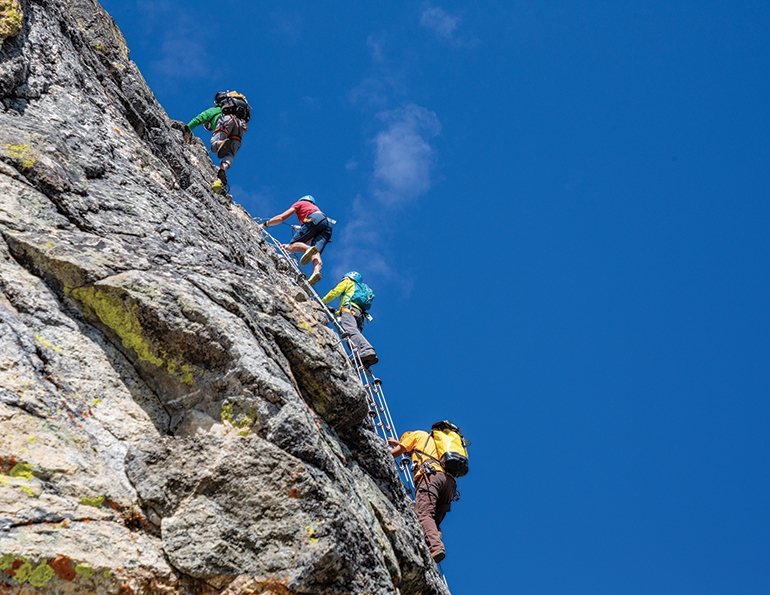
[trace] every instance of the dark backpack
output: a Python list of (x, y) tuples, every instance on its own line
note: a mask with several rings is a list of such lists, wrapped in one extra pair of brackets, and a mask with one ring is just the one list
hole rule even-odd
[(218, 92), (215, 97), (215, 104), (222, 109), (223, 114), (236, 116), (239, 119), (246, 123), (250, 120), (250, 116), (251, 108), (246, 99), (242, 94), (234, 91)]

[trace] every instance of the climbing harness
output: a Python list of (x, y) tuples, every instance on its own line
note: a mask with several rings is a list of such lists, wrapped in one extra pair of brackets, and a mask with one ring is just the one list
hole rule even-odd
[[(242, 142), (242, 136), (244, 132), (248, 131), (248, 127), (234, 114), (224, 114), (219, 120), (216, 129), (211, 133), (223, 132), (228, 139)], [(221, 144), (219, 148), (221, 149)]]
[[(356, 372), (361, 383), (367, 394), (370, 420), (377, 434), (387, 442), (388, 438), (399, 439), (382, 387), (382, 380), (376, 377), (371, 370), (364, 365), (361, 357), (349, 339), (350, 335), (344, 331), (339, 321), (323, 302), (322, 298), (308, 282), (306, 275), (302, 272), (296, 256), (290, 253), (285, 249), (284, 245), (263, 228), (262, 232), (266, 240), (289, 265), (293, 275), (293, 280), (309, 297), (322, 306), (322, 310), (327, 317), (330, 326), (336, 331), (340, 338), (338, 345)], [(413, 500), (415, 496), (415, 487), (411, 469), (411, 459), (403, 455), (397, 465), (398, 472)], [(259, 224), (263, 223), (261, 218), (253, 218)]]

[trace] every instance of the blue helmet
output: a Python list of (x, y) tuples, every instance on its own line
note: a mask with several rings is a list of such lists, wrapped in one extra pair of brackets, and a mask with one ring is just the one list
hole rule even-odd
[(316, 204), (316, 202), (313, 196), (311, 195), (305, 195), (298, 200), (301, 201), (308, 201), (314, 204)]
[(362, 276), (359, 272), (353, 271), (347, 273), (342, 277), (344, 278), (348, 278), (355, 282), (361, 282), (362, 278)]

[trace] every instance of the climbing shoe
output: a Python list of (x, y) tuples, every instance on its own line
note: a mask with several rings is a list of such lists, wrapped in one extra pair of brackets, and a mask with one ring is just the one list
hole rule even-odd
[(379, 362), (378, 358), (376, 354), (372, 353), (364, 356), (361, 359), (363, 365), (368, 368)]
[(300, 266), (304, 266), (310, 263), (314, 255), (318, 253), (318, 249), (316, 246), (312, 246), (305, 251), (300, 259)]
[(434, 560), (437, 564), (441, 562), (445, 559), (446, 555), (446, 553), (444, 549), (440, 549), (436, 551), (431, 553), (431, 555)]
[(226, 194), (226, 186), (218, 179), (213, 182), (212, 186), (212, 190), (217, 194)]
[(316, 284), (316, 283), (322, 279), (322, 276), (320, 272), (317, 272), (312, 274), (310, 278), (309, 277), (308, 282), (311, 286)]
[(217, 179), (221, 181), (223, 185), (227, 186), (228, 185), (228, 181), (227, 176), (225, 170), (220, 168), (217, 173)]

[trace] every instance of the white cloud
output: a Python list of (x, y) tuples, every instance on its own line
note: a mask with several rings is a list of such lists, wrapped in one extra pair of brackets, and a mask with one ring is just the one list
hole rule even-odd
[(196, 20), (187, 12), (168, 0), (137, 0), (137, 7), (143, 16), (145, 25), (144, 32), (148, 39), (152, 39), (156, 50), (154, 58), (150, 63), (151, 68), (163, 77), (159, 86), (179, 80), (201, 78), (210, 74), (212, 61)]
[(210, 61), (206, 48), (198, 41), (190, 37), (186, 37), (177, 33), (167, 33), (160, 47), (158, 58), (151, 65), (167, 78), (176, 79), (190, 79), (202, 77), (208, 74)]
[(382, 34), (378, 36), (370, 35), (367, 39), (367, 45), (374, 69), (373, 73), (362, 80), (359, 84), (352, 88), (348, 96), (351, 103), (362, 109), (382, 109), (395, 97), (402, 97), (406, 95), (405, 72), (401, 69), (393, 66), (385, 53), (386, 37)]
[(377, 106), (381, 107), (387, 104), (389, 98), (391, 85), (384, 77), (370, 76), (361, 81), (358, 85), (351, 90), (348, 97), (350, 101), (353, 105), (364, 107), (369, 106)]
[(384, 36), (375, 37), (373, 34), (367, 37), (367, 46), (370, 52), (371, 57), (374, 63), (384, 63), (386, 59), (384, 51)]
[(139, 11), (143, 16), (143, 17), (148, 19), (163, 18), (174, 11), (174, 4), (169, 0), (137, 0), (136, 4)]
[(450, 14), (438, 7), (431, 7), (424, 10), (420, 19), (420, 24), (425, 27), (434, 31), (437, 36), (446, 39), (452, 39), (455, 31), (459, 23), (460, 19)]
[(457, 36), (457, 30), (462, 18), (451, 14), (439, 7), (430, 7), (422, 11), (420, 21), (420, 25), (434, 32), (438, 38), (448, 42), (455, 47), (475, 47), (479, 40), (465, 36), (461, 38)]
[(277, 213), (284, 206), (282, 201), (277, 198), (268, 187), (256, 192), (251, 191), (237, 184), (231, 184), (231, 193), (236, 201), (243, 205), (254, 217), (265, 218), (271, 217)]
[(388, 263), (389, 257), (386, 238), (392, 235), (389, 229), (386, 213), (359, 194), (352, 202), (350, 210), (345, 216), (347, 223), (335, 229), (333, 238), (335, 254), (332, 270), (333, 278), (340, 278), (349, 270), (357, 270), (366, 278), (377, 277), (391, 281), (400, 281), (401, 279), (396, 270)]
[[(386, 109), (408, 96), (405, 71), (391, 63), (386, 53), (385, 35), (368, 37), (367, 44), (374, 71), (350, 91), (350, 102), (372, 116), (376, 131), (370, 137), (370, 145), (373, 150), (373, 162), (369, 177), (369, 191), (355, 197), (347, 213), (339, 213), (339, 220), (346, 222), (334, 231), (334, 258), (330, 274), (337, 279), (350, 270), (357, 270), (375, 283), (385, 281), (399, 287), (406, 296), (414, 284), (399, 266), (392, 264), (396, 259), (391, 247), (398, 239), (398, 212), (430, 190), (433, 181), (432, 176), (436, 161), (435, 149), (430, 142), (441, 132), (441, 124), (435, 112), (408, 101), (397, 109)], [(344, 165), (347, 170), (364, 169), (356, 158), (352, 158)]]
[(435, 160), (434, 150), (428, 141), (440, 133), (441, 126), (435, 112), (411, 103), (399, 109), (380, 113), (379, 118), (386, 124), (386, 128), (377, 134), (374, 140), (375, 150), (374, 175), (375, 193), (384, 203), (394, 203), (416, 198), (427, 191), (431, 184), (431, 174)]

